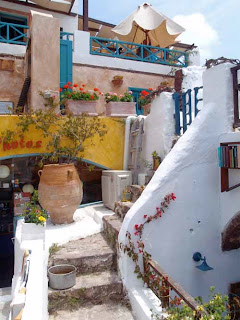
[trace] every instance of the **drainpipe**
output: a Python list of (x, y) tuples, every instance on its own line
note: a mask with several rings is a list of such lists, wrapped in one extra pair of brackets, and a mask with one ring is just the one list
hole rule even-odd
[(83, 0), (83, 31), (88, 31), (88, 0)]
[(128, 170), (128, 166), (129, 150), (129, 142), (130, 130), (131, 122), (132, 120), (138, 118), (135, 116), (128, 116), (126, 120), (125, 127), (125, 138), (124, 151), (124, 155), (123, 170)]

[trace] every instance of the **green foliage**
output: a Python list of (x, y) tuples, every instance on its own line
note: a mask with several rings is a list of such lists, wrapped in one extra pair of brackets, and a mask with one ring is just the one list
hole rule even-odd
[(55, 254), (56, 252), (60, 250), (60, 246), (59, 246), (55, 243), (53, 243), (52, 246), (49, 247), (49, 255), (51, 256)]
[(90, 92), (72, 91), (72, 92), (67, 90), (62, 92), (61, 97), (63, 99), (81, 100), (88, 101), (95, 101), (99, 99), (99, 96), (94, 92)]
[(105, 95), (105, 100), (107, 103), (112, 101), (113, 102), (131, 102), (133, 101), (132, 92), (133, 91), (126, 91), (125, 93), (118, 96), (118, 94), (117, 93), (107, 92)]
[[(22, 136), (33, 128), (35, 128), (43, 137), (48, 139), (46, 146), (46, 154), (42, 156), (42, 160), (48, 158), (51, 153), (50, 160), (56, 162), (63, 156), (67, 157), (67, 161), (69, 162), (73, 159), (77, 158), (78, 154), (84, 152), (84, 147), (83, 145), (86, 140), (90, 140), (93, 145), (92, 138), (97, 134), (101, 139), (107, 133), (105, 124), (102, 124), (99, 117), (88, 117), (88, 113), (83, 113), (79, 116), (68, 115), (63, 116), (57, 112), (58, 102), (55, 102), (55, 98), (52, 97), (48, 98), (44, 98), (45, 102), (45, 110), (36, 110), (35, 112), (31, 111), (27, 114), (21, 115), (18, 116), (19, 120), (17, 124), (17, 130), (6, 130), (0, 133), (3, 141), (11, 142), (16, 136)], [(43, 161), (40, 161), (40, 166), (43, 165)], [(39, 95), (43, 96), (42, 91)]]
[(42, 208), (39, 203), (38, 198), (38, 193), (35, 189), (31, 198), (30, 202), (26, 203), (26, 208), (23, 214), (25, 223), (33, 223), (43, 225), (46, 221), (48, 217), (47, 211), (43, 209)]
[(215, 288), (211, 286), (210, 291), (209, 300), (204, 303), (201, 297), (197, 297), (196, 300), (199, 304), (196, 312), (189, 307), (183, 302), (182, 302), (180, 307), (175, 306), (167, 310), (169, 320), (183, 320), (181, 319), (195, 320), (197, 315), (199, 320), (230, 320), (231, 318), (229, 313), (228, 296), (219, 294), (220, 293), (215, 293)]
[(159, 157), (159, 155), (155, 149), (152, 153), (152, 157)]

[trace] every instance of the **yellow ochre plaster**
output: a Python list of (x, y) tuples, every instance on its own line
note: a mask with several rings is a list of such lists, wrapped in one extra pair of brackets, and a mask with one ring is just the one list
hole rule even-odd
[[(98, 136), (94, 136), (92, 140), (87, 140), (84, 144), (84, 153), (79, 155), (84, 159), (108, 168), (113, 169), (121, 170), (123, 166), (124, 140), (125, 122), (123, 119), (100, 117), (101, 123), (106, 125), (107, 134), (102, 137), (102, 142)], [(2, 141), (0, 141), (0, 160), (9, 157), (19, 155), (28, 155), (42, 153), (46, 153), (47, 138), (44, 138), (38, 130), (32, 128), (31, 130), (25, 133), (23, 139), (17, 135), (10, 144), (4, 145)], [(8, 129), (13, 130), (17, 132), (17, 128), (18, 116), (11, 116), (7, 115), (5, 116), (0, 116), (0, 133)]]

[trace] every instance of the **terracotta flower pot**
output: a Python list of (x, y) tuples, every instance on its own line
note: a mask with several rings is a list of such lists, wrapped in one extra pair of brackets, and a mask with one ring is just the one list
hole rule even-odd
[(39, 200), (42, 207), (49, 212), (51, 220), (55, 224), (67, 224), (73, 222), (73, 214), (80, 204), (82, 200), (83, 193), (82, 188), (82, 184), (79, 177), (77, 170), (73, 164), (52, 164), (50, 165), (45, 165), (43, 170), (39, 170), (40, 180), (38, 190), (39, 196)]
[(113, 79), (112, 82), (114, 86), (121, 86), (123, 83), (123, 79)]
[(116, 117), (125, 117), (133, 115), (136, 115), (136, 103), (134, 102), (112, 102), (112, 101), (106, 104), (106, 114), (107, 116)]
[(97, 101), (91, 101), (79, 100), (75, 100), (69, 99), (68, 101), (67, 99), (66, 107), (68, 114), (69, 112), (72, 113), (74, 115), (80, 115), (85, 112), (86, 112), (90, 115), (88, 116), (97, 116), (98, 114), (96, 110)]

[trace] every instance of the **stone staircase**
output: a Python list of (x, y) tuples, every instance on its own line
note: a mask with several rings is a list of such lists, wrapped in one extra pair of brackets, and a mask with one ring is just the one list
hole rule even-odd
[(93, 319), (99, 320), (104, 319), (130, 320), (134, 319), (130, 307), (128, 300), (124, 291), (123, 285), (117, 271), (117, 252), (116, 248), (118, 233), (121, 226), (121, 220), (115, 215), (107, 215), (103, 217), (104, 232), (93, 235), (83, 239), (72, 241), (60, 247), (58, 251), (51, 255), (49, 261), (49, 265), (64, 264), (71, 264), (77, 267), (77, 277), (75, 286), (66, 290), (55, 290), (49, 289), (49, 306), (50, 320), (62, 320), (71, 318), (71, 320), (78, 319), (88, 320)]

